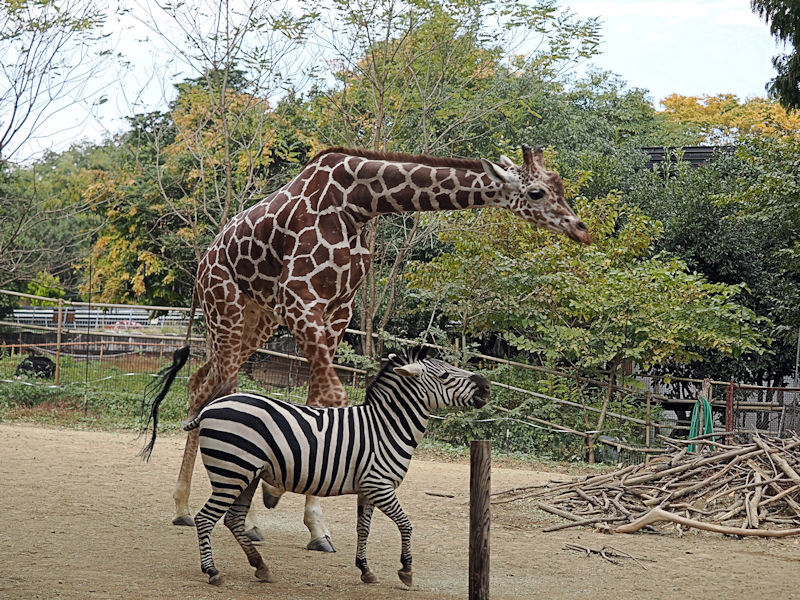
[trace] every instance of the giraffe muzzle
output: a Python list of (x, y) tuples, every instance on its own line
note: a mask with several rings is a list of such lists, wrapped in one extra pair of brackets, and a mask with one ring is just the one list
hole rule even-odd
[(589, 245), (591, 242), (591, 234), (587, 226), (581, 221), (576, 219), (570, 223), (566, 233), (567, 237), (572, 240), (585, 245)]

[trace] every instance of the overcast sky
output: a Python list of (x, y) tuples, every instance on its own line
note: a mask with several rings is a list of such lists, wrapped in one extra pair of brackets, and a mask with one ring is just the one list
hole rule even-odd
[[(744, 99), (765, 95), (765, 84), (774, 76), (770, 58), (782, 50), (770, 36), (767, 25), (751, 12), (749, 0), (562, 0), (561, 4), (580, 17), (599, 17), (602, 29), (601, 54), (592, 61), (593, 65), (617, 73), (629, 86), (648, 90), (654, 105), (659, 108), (658, 101), (672, 93), (697, 96), (733, 93)], [(59, 151), (82, 139), (97, 141), (124, 128), (125, 123), (121, 116), (162, 108), (172, 92), (172, 82), (152, 77), (164, 67), (165, 55), (153, 52), (157, 36), (149, 36), (142, 26), (131, 27), (130, 21), (124, 30), (124, 21), (113, 21), (111, 26), (123, 32), (120, 50), (136, 67), (125, 73), (110, 67), (98, 83), (107, 101), (91, 110), (74, 106), (51, 121), (17, 158), (22, 161), (45, 149)], [(146, 85), (150, 86), (144, 102), (137, 103), (137, 93)], [(181, 73), (176, 81), (196, 74)], [(173, 75), (181, 66), (174, 64)]]
[(783, 51), (769, 34), (768, 25), (750, 10), (750, 0), (563, 0), (580, 17), (600, 16), (603, 35), (602, 54), (594, 60), (595, 64), (620, 74), (629, 86), (647, 89), (658, 109), (658, 101), (673, 93), (693, 96), (732, 93), (743, 99), (766, 96), (765, 85), (773, 77), (772, 56)]

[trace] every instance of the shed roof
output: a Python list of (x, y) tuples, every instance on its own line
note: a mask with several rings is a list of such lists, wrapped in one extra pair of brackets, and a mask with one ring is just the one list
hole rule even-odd
[(716, 152), (722, 152), (729, 153), (733, 151), (734, 147), (729, 145), (724, 146), (694, 146), (672, 147), (643, 147), (642, 149), (648, 156), (646, 164), (647, 169), (652, 170), (654, 166), (667, 160), (671, 162), (677, 162), (677, 156), (680, 155), (682, 160), (689, 162), (693, 167), (697, 167), (711, 159)]

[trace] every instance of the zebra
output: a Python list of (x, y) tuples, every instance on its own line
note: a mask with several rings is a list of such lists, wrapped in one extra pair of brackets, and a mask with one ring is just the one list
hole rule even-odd
[(401, 568), (397, 573), (402, 583), (412, 586), (411, 523), (398, 502), (395, 491), (407, 472), (413, 451), (425, 433), (431, 410), (449, 407), (485, 406), (489, 393), (489, 383), (484, 377), (453, 366), (439, 359), (425, 357), (424, 351), (415, 349), (402, 356), (393, 353), (366, 391), (363, 405), (337, 408), (310, 407), (246, 393), (236, 393), (213, 399), (191, 420), (183, 426), (186, 431), (199, 427), (200, 452), (212, 486), (212, 495), (195, 517), (202, 568), (210, 584), (221, 585), (223, 577), (214, 565), (210, 540), (211, 531), (221, 517), (244, 551), (259, 580), (272, 581), (269, 569), (245, 532), (245, 519), (258, 484), (261, 479), (279, 490), (318, 496), (357, 494), (357, 544), (355, 561), (364, 583), (374, 583), (378, 579), (368, 565), (365, 547), (375, 506), (395, 523), (401, 534)]

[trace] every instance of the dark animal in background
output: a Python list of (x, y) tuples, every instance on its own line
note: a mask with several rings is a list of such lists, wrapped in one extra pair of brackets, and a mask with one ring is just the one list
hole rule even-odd
[(15, 376), (21, 376), (34, 377), (47, 379), (51, 379), (55, 376), (56, 364), (50, 359), (43, 356), (30, 355), (24, 359), (17, 367), (15, 371)]

